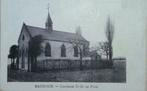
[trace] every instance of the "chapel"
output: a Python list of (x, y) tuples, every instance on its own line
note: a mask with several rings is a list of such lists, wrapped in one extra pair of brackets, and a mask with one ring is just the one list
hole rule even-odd
[(83, 37), (81, 32), (80, 30), (73, 33), (68, 32), (60, 31), (53, 29), (53, 23), (50, 14), (48, 13), (44, 28), (28, 25), (24, 23), (23, 23), (22, 27), (21, 32), (18, 39), (19, 53), (19, 68), (21, 69), (28, 70), (28, 61), (29, 53), (28, 55), (29, 49), (29, 45), (31, 38), (36, 37), (34, 36), (40, 35), (43, 37), (42, 48), (43, 50), (41, 54), (37, 57), (39, 61), (47, 59), (49, 60), (47, 61), (52, 60), (56, 60), (58, 59), (63, 60), (68, 59), (69, 61), (72, 60), (79, 60), (80, 58), (80, 53), (82, 50), (82, 56), (85, 57), (87, 56), (87, 52), (89, 51), (89, 41), (88, 41)]

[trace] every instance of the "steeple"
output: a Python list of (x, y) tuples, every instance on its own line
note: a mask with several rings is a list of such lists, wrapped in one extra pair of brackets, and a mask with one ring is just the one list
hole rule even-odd
[(48, 14), (47, 19), (45, 24), (45, 28), (49, 31), (52, 31), (53, 29), (52, 23), (53, 25), (49, 12), (49, 6), (48, 8)]

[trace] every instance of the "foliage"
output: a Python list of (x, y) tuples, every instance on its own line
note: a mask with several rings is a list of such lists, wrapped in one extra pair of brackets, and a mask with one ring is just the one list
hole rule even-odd
[(37, 66), (37, 56), (39, 56), (41, 54), (42, 50), (41, 44), (43, 40), (43, 37), (40, 35), (36, 35), (38, 36), (35, 36), (32, 38), (31, 39), (29, 42), (29, 56), (28, 60), (29, 60), (28, 68), (29, 70), (27, 71), (30, 71), (30, 64), (31, 66), (31, 71), (36, 71), (37, 69), (36, 70)]
[(11, 60), (11, 68), (14, 69), (15, 68), (14, 64), (15, 66), (15, 59), (17, 59), (17, 68), (18, 66), (18, 46), (16, 45), (12, 45), (10, 48), (8, 56), (8, 58), (12, 59)]
[(106, 36), (108, 44), (108, 48), (109, 54), (108, 53), (109, 58), (108, 56), (109, 60), (110, 61), (112, 62), (112, 66), (113, 64), (112, 60), (113, 54), (112, 41), (113, 41), (114, 33), (114, 27), (111, 22), (110, 19), (110, 17), (109, 17), (107, 22), (106, 31)]
[(112, 44), (113, 39), (114, 35), (114, 26), (113, 26), (111, 21), (109, 16), (106, 27), (106, 37), (109, 44)]
[(9, 57), (13, 59), (17, 58), (18, 54), (18, 46), (17, 45), (13, 45), (10, 47), (9, 56)]
[(40, 55), (41, 51), (42, 51), (41, 44), (43, 40), (41, 35), (38, 35), (34, 37), (30, 40), (29, 45), (29, 52), (30, 56), (38, 57), (36, 56)]

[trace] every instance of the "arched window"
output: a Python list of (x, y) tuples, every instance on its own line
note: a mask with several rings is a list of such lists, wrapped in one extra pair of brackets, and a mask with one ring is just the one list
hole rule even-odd
[(86, 45), (83, 45), (83, 56), (86, 56)]
[(23, 42), (25, 40), (25, 36), (23, 34), (22, 38)]
[(66, 57), (66, 49), (64, 43), (61, 47), (61, 57)]
[(74, 46), (74, 57), (78, 57), (78, 47), (76, 46)]
[(51, 47), (49, 43), (47, 43), (45, 47), (45, 56), (50, 57), (51, 55)]

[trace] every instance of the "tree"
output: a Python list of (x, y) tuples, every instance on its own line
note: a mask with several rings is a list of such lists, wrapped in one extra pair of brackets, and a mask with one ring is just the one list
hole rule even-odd
[(8, 59), (11, 59), (11, 63), (9, 64), (12, 64), (12, 56), (9, 52), (8, 57)]
[(96, 47), (96, 51), (98, 51), (98, 54), (103, 55), (105, 55), (108, 60), (109, 52), (108, 42), (100, 42), (98, 46)]
[(82, 47), (83, 49), (82, 45), (83, 46), (82, 42), (78, 39), (72, 39), (74, 40), (70, 40), (70, 42), (73, 46), (74, 47), (78, 49), (77, 54), (78, 52), (77, 56), (79, 53), (80, 59), (80, 69), (82, 69), (82, 62), (83, 56), (83, 52)]
[(108, 54), (109, 58), (108, 56), (110, 63), (111, 61), (112, 66), (113, 64), (113, 59), (112, 61), (113, 53), (113, 49), (112, 45), (114, 34), (114, 27), (111, 22), (110, 19), (110, 17), (109, 17), (107, 22), (106, 29), (106, 36), (108, 44), (109, 56)]
[(28, 63), (28, 68), (29, 70), (27, 71), (30, 71), (30, 65), (31, 67), (31, 71), (36, 71), (37, 65), (37, 56), (39, 56), (41, 54), (42, 50), (41, 44), (43, 40), (42, 36), (40, 35), (36, 35), (38, 36), (35, 36), (32, 38), (31, 39), (29, 42), (29, 51), (28, 56), (29, 54), (28, 61), (29, 65)]
[[(12, 45), (10, 48), (8, 58), (12, 59), (11, 60), (11, 68), (14, 69), (15, 65), (16, 64), (14, 63), (18, 63), (18, 46), (16, 45)], [(17, 62), (15, 62), (15, 58), (16, 60), (17, 58)], [(16, 66), (16, 68), (18, 68), (18, 64)]]
[[(70, 42), (73, 46), (74, 47), (78, 50), (77, 54), (78, 53), (80, 57), (80, 68), (82, 71), (82, 63), (83, 57), (87, 54), (86, 51), (87, 53), (86, 48), (88, 48), (87, 44), (88, 45), (90, 44), (88, 44), (84, 41), (77, 37), (73, 39), (69, 39)], [(81, 36), (81, 28), (79, 25), (76, 30), (76, 34), (80, 36)]]

